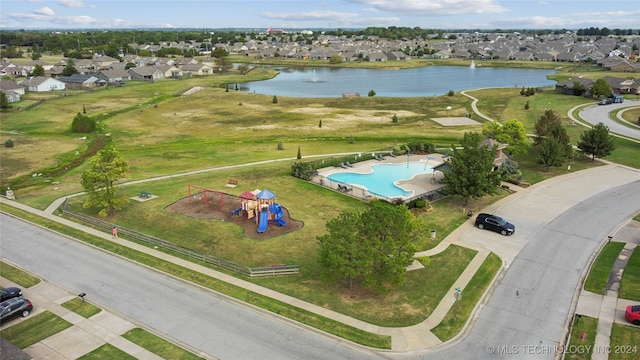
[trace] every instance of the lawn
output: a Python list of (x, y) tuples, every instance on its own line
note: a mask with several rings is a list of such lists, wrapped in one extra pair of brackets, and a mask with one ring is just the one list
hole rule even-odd
[(28, 288), (32, 286), (37, 285), (41, 280), (34, 276), (3, 261), (0, 261), (0, 276), (1, 276), (23, 287)]
[(610, 342), (610, 351), (609, 360), (633, 360), (638, 359), (640, 355), (640, 327), (623, 324), (614, 323), (612, 327)]
[[(114, 145), (131, 165), (127, 181), (145, 179), (231, 165), (286, 158), (282, 161), (207, 172), (121, 187), (122, 194), (132, 198), (143, 190), (159, 197), (146, 202), (132, 201), (108, 220), (121, 227), (133, 229), (249, 266), (283, 263), (300, 265), (302, 275), (255, 280), (259, 284), (377, 323), (401, 326), (420, 322), (430, 313), (439, 298), (472, 256), (467, 250), (453, 248), (441, 257), (434, 257), (425, 271), (411, 272), (406, 284), (391, 295), (382, 296), (361, 292), (353, 298), (339, 285), (326, 284), (320, 277), (322, 270), (316, 260), (317, 236), (325, 232), (325, 222), (346, 210), (363, 210), (367, 204), (289, 176), (299, 148), (304, 161), (309, 156), (335, 153), (373, 151), (410, 142), (427, 142), (446, 149), (457, 143), (465, 131), (481, 131), (480, 126), (444, 127), (432, 121), (432, 117), (461, 116), (470, 111), (470, 99), (459, 94), (429, 98), (279, 98), (276, 104), (271, 96), (224, 90), (224, 84), (264, 79), (274, 75), (270, 70), (255, 70), (245, 76), (227, 75), (179, 80), (165, 80), (150, 84), (132, 82), (120, 89), (103, 89), (89, 93), (70, 92), (71, 96), (50, 96), (42, 103), (28, 110), (4, 112), (0, 143), (11, 137), (16, 146), (0, 153), (0, 160), (4, 164), (0, 179), (2, 187), (11, 186), (20, 202), (43, 210), (56, 198), (82, 191), (80, 179), (86, 163), (70, 166), (101, 138)], [(186, 195), (190, 184), (238, 195), (245, 190), (268, 189), (276, 194), (278, 202), (288, 209), (292, 217), (305, 222), (303, 230), (263, 241), (251, 240), (243, 236), (239, 227), (213, 220), (201, 220), (166, 211), (166, 207)], [(470, 92), (480, 99), (479, 108), (486, 114), (501, 121), (516, 119), (524, 122), (528, 132), (546, 107), (551, 107), (561, 115), (573, 142), (577, 141), (583, 128), (569, 123), (565, 114), (571, 107), (589, 101), (583, 98), (559, 95), (549, 89), (526, 98), (519, 95), (520, 89), (490, 89)], [(423, 249), (431, 248), (467, 219), (460, 200), (453, 197), (433, 203), (434, 211), (422, 215), (430, 228), (437, 231), (439, 237), (422, 243)], [(544, 173), (530, 154), (518, 157), (526, 182), (533, 183), (567, 172), (567, 164)], [(69, 130), (73, 115), (84, 110), (99, 121), (99, 132), (83, 139)], [(503, 193), (473, 201), (467, 207), (477, 211), (508, 194)], [(574, 171), (598, 165), (577, 157), (569, 163)], [(77, 212), (96, 213), (82, 207), (83, 197), (70, 198), (70, 207)], [(229, 178), (239, 179), (240, 185), (233, 189), (224, 187)], [(186, 90), (202, 87), (191, 95), (183, 96)], [(395, 113), (399, 117), (397, 124), (390, 121)], [(623, 147), (623, 153), (628, 154), (634, 147)], [(425, 287), (428, 282), (442, 285)], [(527, 100), (531, 109), (523, 109)]]
[(630, 257), (623, 273), (618, 297), (625, 299), (637, 301), (640, 301), (640, 250), (636, 247)]
[(606, 290), (606, 286), (608, 282), (608, 279), (615, 261), (624, 247), (625, 243), (617, 242), (613, 242), (605, 245), (599, 253), (590, 270), (584, 285), (585, 290), (599, 294), (604, 295)]
[(165, 359), (186, 360), (197, 359), (201, 359), (201, 358), (192, 353), (145, 330), (140, 328), (134, 328), (123, 334), (122, 336), (126, 339)]
[(98, 307), (85, 301), (78, 297), (61, 304), (61, 305), (66, 308), (86, 318), (89, 318), (103, 311)]
[(48, 311), (46, 311), (39, 314), (31, 316), (18, 323), (0, 331), (0, 336), (13, 344), (19, 348), (23, 349), (59, 332), (73, 325), (65, 320)]
[[(593, 348), (597, 332), (598, 319), (586, 316), (575, 317), (568, 344), (565, 349), (565, 355), (564, 359), (569, 360), (590, 360), (593, 352)], [(592, 351), (586, 351), (586, 349), (590, 349)]]

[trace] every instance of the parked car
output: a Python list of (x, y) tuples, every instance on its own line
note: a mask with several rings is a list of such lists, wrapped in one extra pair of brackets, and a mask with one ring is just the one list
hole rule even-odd
[(22, 297), (15, 297), (0, 303), (0, 324), (4, 323), (8, 320), (18, 316), (24, 317), (28, 316), (33, 308), (31, 301)]
[(626, 309), (625, 316), (626, 320), (635, 325), (640, 325), (640, 305), (628, 305)]
[(481, 229), (485, 229), (500, 233), (503, 235), (512, 235), (515, 231), (515, 226), (504, 219), (498, 216), (490, 214), (485, 213), (481, 213), (476, 216), (475, 222), (475, 226)]
[(602, 105), (608, 105), (613, 103), (613, 99), (611, 98), (607, 98), (603, 99), (597, 104)]
[(2, 302), (11, 298), (22, 296), (22, 291), (20, 288), (14, 287), (9, 287), (0, 290), (0, 302)]

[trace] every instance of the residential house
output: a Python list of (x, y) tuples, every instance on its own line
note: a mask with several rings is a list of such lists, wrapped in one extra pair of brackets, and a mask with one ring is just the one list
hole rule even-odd
[(485, 146), (490, 149), (496, 148), (496, 156), (494, 159), (494, 170), (500, 169), (500, 167), (508, 158), (507, 154), (505, 154), (503, 150), (509, 145), (502, 143), (490, 138), (488, 138), (480, 142), (480, 146)]
[(571, 78), (566, 81), (557, 83), (556, 86), (556, 92), (567, 95), (587, 95), (594, 84), (596, 80), (585, 78)]
[(24, 88), (13, 81), (9, 80), (0, 80), (0, 91), (4, 93), (8, 101), (8, 102), (12, 103), (20, 101), (21, 97), (25, 92)]
[(182, 65), (178, 67), (182, 72), (185, 75), (196, 75), (201, 76), (208, 75), (212, 75), (213, 71), (213, 69), (205, 64), (198, 63), (196, 64), (190, 64)]
[(154, 68), (163, 72), (165, 78), (179, 78), (183, 76), (184, 75), (183, 70), (182, 70), (176, 66), (170, 65), (159, 65), (154, 67)]
[(4, 79), (0, 81), (0, 89), (4, 91), (13, 91), (19, 94), (20, 95), (24, 95), (25, 91), (24, 87), (21, 86), (15, 82), (11, 80), (4, 80)]
[(132, 79), (131, 75), (128, 71), (124, 70), (102, 70), (95, 76), (100, 79), (105, 81), (109, 84), (122, 84)]
[(94, 66), (96, 70), (105, 69), (109, 68), (112, 64), (121, 62), (119, 61), (121, 60), (105, 55), (101, 55), (103, 56), (94, 56), (92, 60), (93, 60)]
[(30, 78), (19, 83), (21, 85), (25, 87), (27, 91), (40, 92), (66, 90), (66, 84), (59, 80), (55, 78), (40, 76)]
[(152, 81), (158, 79), (164, 78), (164, 72), (158, 69), (151, 67), (146, 66), (144, 67), (135, 67), (128, 70), (132, 80), (143, 80)]
[(96, 76), (84, 74), (73, 74), (70, 76), (62, 76), (58, 79), (65, 83), (68, 89), (92, 89), (96, 87), (103, 86), (107, 85), (107, 81), (102, 79), (97, 78)]

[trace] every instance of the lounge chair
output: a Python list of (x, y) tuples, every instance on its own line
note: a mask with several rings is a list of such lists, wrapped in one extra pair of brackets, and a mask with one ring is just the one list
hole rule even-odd
[(380, 158), (376, 153), (374, 157), (376, 159), (374, 160), (381, 161), (382, 160), (381, 156)]
[(393, 152), (389, 152), (389, 156), (393, 157), (394, 159), (396, 157), (395, 153), (394, 155)]
[(351, 168), (354, 166), (348, 162), (346, 162), (346, 166)]
[(348, 168), (347, 167), (347, 166), (343, 164), (345, 163), (340, 163), (340, 167), (344, 169)]

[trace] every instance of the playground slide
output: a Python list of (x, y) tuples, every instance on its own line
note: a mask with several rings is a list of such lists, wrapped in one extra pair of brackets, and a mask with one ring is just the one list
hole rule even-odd
[(267, 230), (268, 220), (268, 211), (261, 211), (260, 214), (259, 224), (257, 229), (258, 233), (263, 233)]
[(282, 209), (280, 205), (276, 203), (274, 203), (271, 207), (271, 212), (276, 216), (273, 220), (277, 225), (282, 226), (286, 226), (286, 221), (282, 220), (283, 214), (283, 213)]
[(234, 210), (230, 213), (232, 213), (232, 215), (237, 215), (242, 211), (242, 207), (241, 207), (239, 208), (238, 208)]

